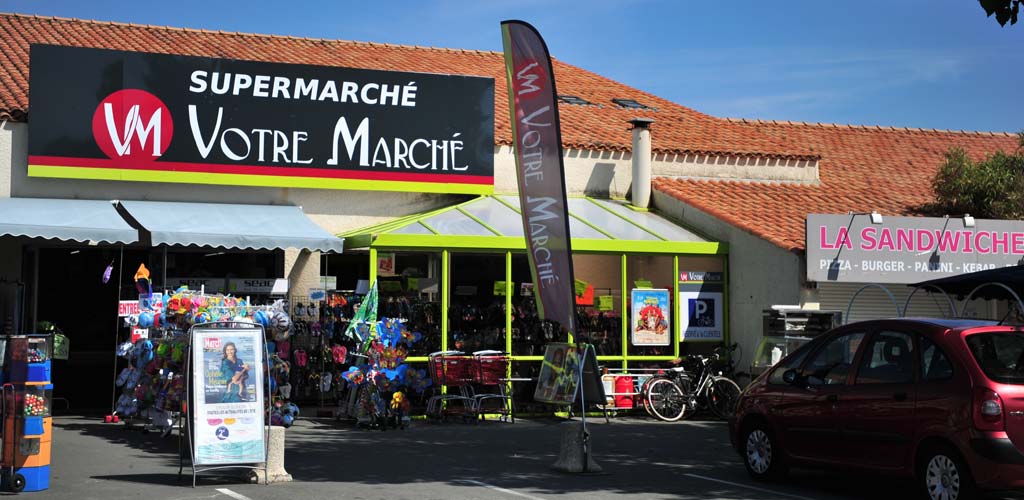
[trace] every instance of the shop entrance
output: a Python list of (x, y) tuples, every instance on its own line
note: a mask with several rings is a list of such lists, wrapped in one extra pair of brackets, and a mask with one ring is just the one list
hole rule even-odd
[[(68, 406), (75, 411), (109, 410), (115, 371), (114, 351), (117, 340), (127, 340), (130, 332), (117, 316), (118, 300), (138, 300), (138, 295), (133, 278), (140, 263), (150, 270), (154, 293), (166, 288), (163, 283), (165, 254), (162, 248), (96, 247), (67, 246), (39, 248), (26, 251), (26, 276), (31, 276), (37, 264), (39, 276), (34, 280), (35, 290), (28, 289), (26, 295), (26, 332), (36, 331), (42, 321), (52, 325), (69, 337), (71, 348), (68, 360), (55, 360), (52, 373), (56, 411), (66, 410)], [(283, 251), (232, 251), (169, 249), (166, 254), (168, 284), (171, 289), (181, 285), (169, 278), (202, 278), (215, 277), (229, 283), (233, 280), (252, 278), (275, 278), (283, 275)], [(103, 283), (104, 270), (112, 264), (113, 268), (109, 282)], [(32, 297), (37, 297), (34, 308)]]

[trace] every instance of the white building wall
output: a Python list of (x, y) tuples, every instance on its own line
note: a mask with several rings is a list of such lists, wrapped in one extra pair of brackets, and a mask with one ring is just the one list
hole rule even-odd
[[(818, 183), (818, 166), (816, 161), (723, 156), (655, 154), (652, 160), (652, 175), (657, 176), (705, 179), (720, 179), (806, 183)], [(571, 196), (587, 195), (597, 197), (625, 198), (630, 191), (632, 171), (631, 152), (594, 151), (571, 149), (564, 152), (564, 163), (566, 175), (567, 194)], [(518, 193), (514, 159), (511, 146), (498, 146), (495, 155), (495, 190), (499, 193)]]
[[(12, 183), (11, 177), (13, 170), (12, 166), (18, 164), (16, 158), (26, 158), (25, 139), (27, 126), (23, 123), (14, 123), (7, 121), (0, 121), (0, 164), (0, 197), (12, 197), (11, 191)], [(19, 151), (15, 153), (14, 139), (16, 134), (20, 142), (19, 147)]]
[(799, 304), (802, 277), (806, 275), (801, 257), (794, 253), (788, 252), (746, 231), (731, 225), (659, 191), (653, 191), (652, 202), (662, 215), (701, 232), (714, 241), (724, 242), (729, 244), (728, 279), (729, 329), (732, 341), (740, 344), (743, 352), (743, 363), (749, 363), (762, 336), (762, 311), (774, 304)]
[[(12, 170), (10, 166), (16, 164), (15, 159), (19, 154), (15, 149), (21, 149), (20, 157), (25, 158), (24, 136), (27, 128), (25, 124), (0, 121), (0, 197), (11, 197), (11, 178)], [(21, 279), (21, 262), (22, 244), (15, 242), (0, 243), (0, 279), (6, 279), (10, 281), (16, 281)], [(19, 140), (19, 144), (15, 144), (16, 135)]]

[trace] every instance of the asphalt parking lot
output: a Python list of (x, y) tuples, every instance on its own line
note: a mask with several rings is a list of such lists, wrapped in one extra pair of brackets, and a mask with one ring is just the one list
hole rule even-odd
[[(849, 472), (796, 470), (786, 482), (774, 485), (750, 481), (738, 456), (729, 448), (725, 423), (713, 421), (666, 423), (637, 418), (618, 418), (607, 424), (597, 418), (587, 421), (593, 437), (595, 458), (605, 471), (598, 474), (567, 474), (551, 471), (562, 432), (578, 423), (553, 419), (517, 420), (515, 424), (488, 421), (480, 424), (416, 422), (407, 430), (370, 431), (329, 420), (300, 420), (287, 433), (286, 467), (294, 482), (267, 486), (248, 483), (239, 475), (200, 476), (199, 487), (192, 489), (190, 476), (178, 479), (177, 439), (84, 417), (55, 418), (51, 489), (41, 493), (22, 493), (30, 497), (75, 500), (104, 499), (281, 499), (469, 499), (598, 500), (628, 498), (663, 499), (815, 499), (914, 498), (914, 487), (908, 481)], [(997, 494), (988, 497), (1024, 499), (1024, 494)]]

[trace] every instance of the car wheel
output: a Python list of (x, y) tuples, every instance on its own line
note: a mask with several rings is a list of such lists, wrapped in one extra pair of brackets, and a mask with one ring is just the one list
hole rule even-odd
[(976, 497), (976, 489), (969, 470), (959, 454), (949, 447), (944, 445), (930, 447), (920, 454), (917, 466), (918, 470), (917, 479), (924, 493), (924, 498), (932, 500), (969, 500)]
[(745, 466), (749, 475), (756, 480), (766, 481), (779, 479), (785, 475), (787, 469), (783, 452), (779, 447), (774, 434), (765, 423), (756, 422), (746, 426), (741, 438)]

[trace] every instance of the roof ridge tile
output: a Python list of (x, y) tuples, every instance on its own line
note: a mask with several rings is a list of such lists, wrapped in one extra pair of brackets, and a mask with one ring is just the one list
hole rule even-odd
[(908, 127), (900, 127), (888, 125), (868, 125), (846, 124), (815, 122), (793, 121), (784, 120), (728, 117), (719, 118), (731, 122), (760, 125), (778, 125), (839, 128), (843, 127), (853, 130), (885, 131), (902, 132), (917, 132), (947, 134), (978, 135), (987, 135), (995, 137), (1010, 137), (1018, 135), (1010, 132), (944, 129)]
[(25, 14), (10, 12), (0, 12), (0, 17), (6, 16), (13, 17), (37, 19), (49, 21), (70, 22), (149, 29), (178, 31), (212, 33), (230, 36), (237, 36), (263, 38), (282, 38), (299, 39), (314, 42), (328, 42), (346, 44), (369, 45), (369, 46), (436, 51), (459, 51), (482, 54), (502, 54), (502, 52), (473, 49), (455, 49), (375, 42), (316, 37), (298, 37), (290, 35), (267, 34), (251, 32), (216, 30), (165, 25), (156, 25), (114, 21), (110, 21), (30, 14)]

